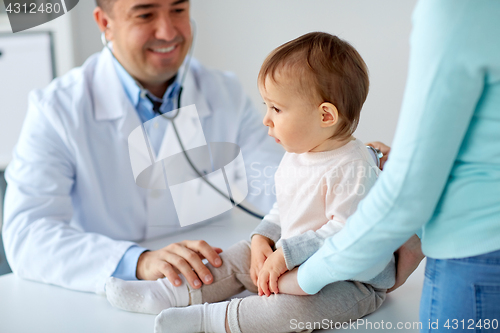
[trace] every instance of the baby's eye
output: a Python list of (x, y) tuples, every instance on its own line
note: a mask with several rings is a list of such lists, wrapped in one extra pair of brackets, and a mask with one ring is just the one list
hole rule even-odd
[(280, 113), (281, 111), (281, 110), (273, 106), (272, 108), (276, 113)]

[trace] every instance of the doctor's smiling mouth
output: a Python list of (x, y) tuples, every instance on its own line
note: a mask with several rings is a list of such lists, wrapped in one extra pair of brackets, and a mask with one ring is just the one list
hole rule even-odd
[(190, 20), (190, 2), (186, 0), (171, 1), (151, 0), (121, 0), (118, 6), (114, 1), (112, 16), (98, 6), (93, 13), (96, 20), (102, 27), (106, 40), (113, 43), (113, 53), (116, 58), (130, 74), (146, 88), (158, 97), (162, 97), (164, 89), (174, 80), (178, 70), (181, 66), (189, 51), (193, 38)]

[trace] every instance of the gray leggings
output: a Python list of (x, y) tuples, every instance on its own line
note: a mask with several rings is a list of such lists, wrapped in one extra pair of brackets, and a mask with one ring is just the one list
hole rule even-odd
[[(296, 332), (311, 331), (300, 327), (307, 327), (307, 323), (315, 324), (328, 323), (333, 328), (336, 322), (344, 322), (357, 319), (371, 313), (380, 307), (386, 296), (386, 289), (377, 289), (368, 284), (354, 281), (340, 281), (325, 286), (318, 294), (307, 296), (298, 296), (282, 294), (268, 296), (251, 296), (241, 299), (232, 299), (228, 307), (227, 316), (231, 333), (280, 332)], [(207, 266), (214, 276), (214, 282), (197, 290), (190, 288), (191, 303), (196, 304), (220, 302), (245, 290), (257, 293), (257, 288), (253, 283), (250, 276), (250, 243), (246, 241), (241, 241), (222, 253), (223, 265), (217, 269), (209, 264)]]

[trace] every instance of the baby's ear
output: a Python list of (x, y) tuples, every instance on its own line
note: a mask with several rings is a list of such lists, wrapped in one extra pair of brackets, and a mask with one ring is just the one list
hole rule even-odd
[(334, 126), (338, 121), (339, 117), (338, 112), (338, 110), (334, 104), (327, 102), (323, 102), (319, 107), (320, 114), (322, 127), (327, 127)]

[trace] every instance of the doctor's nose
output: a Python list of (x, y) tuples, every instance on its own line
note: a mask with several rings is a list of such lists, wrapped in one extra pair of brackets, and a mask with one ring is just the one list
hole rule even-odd
[(176, 37), (177, 37), (178, 33), (173, 21), (172, 20), (169, 16), (162, 16), (158, 21), (156, 25), (155, 39), (162, 40), (169, 42), (173, 41)]

